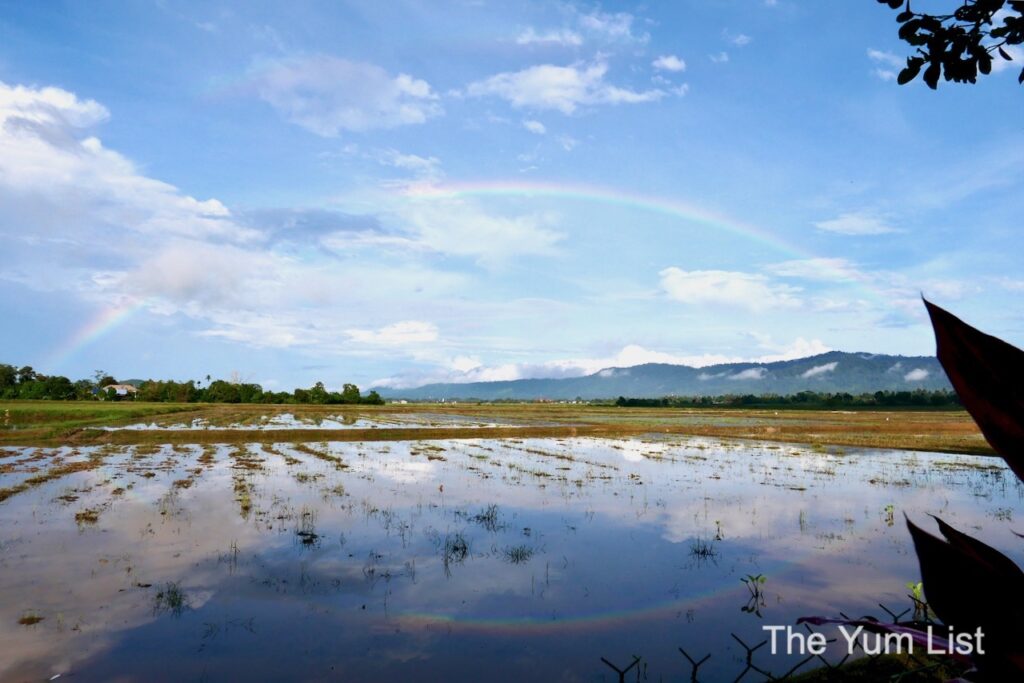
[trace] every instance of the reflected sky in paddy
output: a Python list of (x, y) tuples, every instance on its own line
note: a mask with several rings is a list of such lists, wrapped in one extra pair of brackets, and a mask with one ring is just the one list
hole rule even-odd
[[(758, 643), (764, 624), (789, 624), (805, 614), (879, 614), (878, 604), (909, 607), (905, 584), (919, 577), (902, 513), (923, 524), (932, 512), (1020, 559), (1011, 531), (1022, 513), (1021, 486), (997, 459), (890, 451), (822, 451), (798, 446), (705, 440), (599, 439), (580, 438), (158, 447), (107, 447), (103, 450), (6, 449), (0, 456), (2, 488), (24, 480), (29, 470), (95, 456), (98, 466), (33, 487), (0, 503), (0, 677), (18, 680), (73, 674), (80, 680), (280, 679), (435, 680), (614, 680), (600, 657), (622, 664), (640, 654), (655, 680), (689, 674), (678, 645), (698, 656), (715, 653), (704, 669), (711, 681), (736, 676), (739, 651), (729, 632)], [(750, 597), (741, 577), (765, 576), (762, 616), (741, 611)], [(791, 665), (781, 656), (760, 661), (779, 673)], [(44, 618), (32, 626), (17, 623), (25, 615)]]

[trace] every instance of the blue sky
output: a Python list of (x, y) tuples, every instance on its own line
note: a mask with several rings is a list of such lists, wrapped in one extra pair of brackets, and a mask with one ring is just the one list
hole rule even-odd
[(1019, 346), (1024, 340), (1021, 216), (1024, 208), (1024, 93), (1009, 67), (972, 86), (895, 85), (906, 47), (897, 40), (894, 13), (872, 1), (832, 3), (752, 0), (657, 3), (455, 2), (0, 2), (0, 317), (0, 361), (81, 378), (102, 367), (122, 378), (237, 376), (277, 389), (355, 381), (361, 386), (570, 375), (650, 361), (690, 363), (799, 357), (830, 349), (928, 355), (934, 348), (919, 292)]

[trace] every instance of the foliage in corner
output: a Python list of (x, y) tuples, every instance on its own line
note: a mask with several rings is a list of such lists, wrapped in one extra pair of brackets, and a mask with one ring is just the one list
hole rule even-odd
[[(936, 517), (942, 539), (928, 533), (907, 520), (919, 561), (924, 588), (930, 607), (943, 622), (958, 632), (982, 632), (985, 637), (985, 655), (974, 658), (980, 672), (988, 681), (1021, 680), (1024, 675), (1024, 572), (1002, 553), (974, 538), (955, 529)], [(986, 439), (1020, 478), (1024, 479), (1024, 390), (1020, 381), (1024, 376), (1024, 352), (997, 338), (981, 332), (938, 306), (925, 301), (936, 337), (938, 357), (965, 407), (980, 427)]]
[[(900, 85), (913, 81), (923, 69), (923, 79), (930, 88), (936, 89), (941, 75), (946, 81), (975, 83), (979, 74), (986, 75), (992, 72), (995, 59), (1013, 61), (1006, 47), (1024, 44), (1024, 0), (965, 0), (948, 14), (931, 14), (912, 11), (910, 0), (876, 0), (895, 10), (903, 9), (896, 18), (901, 25), (898, 34), (900, 39), (915, 48), (915, 54), (907, 58), (907, 64), (897, 77)], [(1024, 68), (1018, 78), (1018, 83), (1024, 83)]]
[(1001, 455), (1020, 478), (1024, 480), (1024, 352), (998, 338), (988, 335), (965, 323), (940, 307), (925, 301), (936, 337), (937, 356), (963, 405), (978, 425), (990, 445)]
[[(994, 682), (1024, 680), (1024, 572), (1006, 555), (935, 517), (942, 538), (927, 532), (907, 519), (907, 525), (915, 547), (928, 606), (945, 625), (958, 634), (983, 633), (983, 653), (975, 653), (971, 658), (980, 680)], [(1024, 481), (1024, 351), (976, 329), (939, 307), (925, 300), (936, 338), (938, 357), (962, 402), (992, 447), (1005, 459), (1017, 476)], [(871, 622), (873, 632), (908, 634), (916, 640), (935, 641), (919, 624), (886, 624)], [(835, 623), (863, 626), (864, 621), (810, 617), (799, 620), (815, 624)]]

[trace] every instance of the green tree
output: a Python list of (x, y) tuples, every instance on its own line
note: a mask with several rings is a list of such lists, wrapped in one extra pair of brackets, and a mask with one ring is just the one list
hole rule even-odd
[(210, 402), (233, 403), (240, 403), (240, 398), (239, 386), (223, 380), (214, 380), (203, 392), (203, 399)]
[(102, 370), (96, 370), (93, 374), (96, 387), (101, 389), (112, 384), (117, 384), (118, 382), (114, 377)]
[(326, 404), (330, 402), (330, 396), (323, 382), (319, 381), (308, 391), (307, 395), (306, 402), (316, 404)]
[(359, 388), (355, 384), (345, 383), (341, 393), (341, 401), (344, 403), (360, 403), (361, 394)]
[(38, 375), (31, 366), (24, 366), (17, 371), (18, 384), (20, 384), (34, 381)]
[(76, 380), (73, 384), (74, 392), (74, 397), (79, 400), (87, 400), (93, 398), (93, 393), (94, 385), (92, 381), (86, 379)]
[[(994, 59), (1013, 61), (1006, 47), (1024, 44), (1024, 0), (965, 0), (949, 3), (950, 11), (944, 14), (914, 12), (910, 0), (876, 0), (896, 10), (901, 10), (895, 19), (900, 23), (899, 38), (916, 49), (907, 59), (907, 64), (898, 77), (898, 83), (905, 84), (914, 80), (923, 69), (923, 79), (930, 88), (936, 89), (941, 75), (946, 81), (975, 83), (979, 74), (986, 75), (992, 72)], [(1018, 77), (1018, 83), (1024, 83), (1024, 68)]]
[(14, 387), (17, 383), (18, 375), (16, 368), (13, 366), (5, 364), (0, 364), (0, 392), (2, 392), (6, 389)]
[(361, 403), (372, 405), (381, 405), (385, 404), (383, 399), (376, 390), (371, 390), (367, 395), (361, 399)]

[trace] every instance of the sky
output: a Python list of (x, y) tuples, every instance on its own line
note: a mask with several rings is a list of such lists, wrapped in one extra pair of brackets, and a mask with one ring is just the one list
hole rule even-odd
[(1024, 345), (1024, 89), (1015, 82), (1024, 54), (974, 85), (895, 84), (909, 48), (898, 40), (894, 12), (874, 1), (696, 0), (651, 4), (475, 1), (190, 2), (166, 1), (0, 2), (0, 362), (80, 379), (102, 369), (121, 379), (236, 377), (279, 391), (312, 384), (409, 387), (429, 382), (572, 376), (651, 361), (690, 364), (795, 358), (831, 350), (930, 355), (935, 351), (921, 293), (992, 334)]

